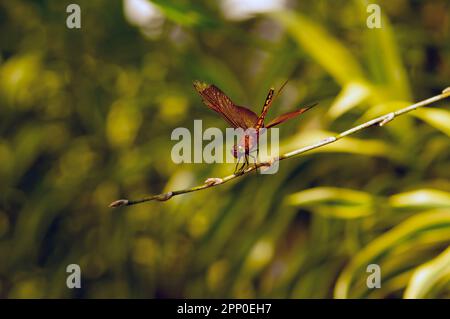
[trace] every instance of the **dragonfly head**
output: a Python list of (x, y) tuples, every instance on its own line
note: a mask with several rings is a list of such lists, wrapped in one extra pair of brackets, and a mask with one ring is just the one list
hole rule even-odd
[(231, 151), (232, 155), (236, 158), (240, 158), (245, 155), (246, 151), (245, 152), (245, 147), (241, 145), (237, 144), (235, 144), (232, 149)]

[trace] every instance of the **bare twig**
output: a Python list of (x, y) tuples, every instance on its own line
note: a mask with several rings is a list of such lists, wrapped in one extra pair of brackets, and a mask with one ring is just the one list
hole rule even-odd
[(345, 131), (335, 136), (328, 137), (316, 143), (273, 158), (265, 162), (261, 162), (250, 166), (243, 171), (237, 174), (233, 174), (222, 178), (209, 178), (201, 185), (186, 189), (159, 194), (136, 200), (121, 199), (113, 202), (108, 207), (113, 207), (128, 206), (154, 200), (159, 201), (165, 201), (177, 195), (193, 192), (209, 188), (223, 184), (238, 177), (245, 175), (261, 167), (271, 166), (275, 161), (279, 161), (293, 157), (334, 142), (344, 137), (355, 133), (371, 126), (376, 125), (383, 126), (395, 119), (396, 117), (414, 110), (420, 107), (425, 106), (444, 99), (450, 96), (450, 87), (448, 87), (440, 94), (393, 112), (386, 114)]

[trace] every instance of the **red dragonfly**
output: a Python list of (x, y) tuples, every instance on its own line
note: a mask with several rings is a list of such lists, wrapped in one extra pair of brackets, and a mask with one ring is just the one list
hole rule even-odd
[[(226, 122), (234, 128), (241, 128), (246, 132), (238, 143), (234, 145), (231, 151), (233, 155), (238, 161), (236, 165), (235, 172), (243, 172), (249, 163), (249, 156), (253, 157), (250, 153), (256, 150), (259, 143), (259, 131), (262, 127), (268, 129), (282, 123), (287, 120), (299, 115), (305, 112), (317, 104), (313, 104), (292, 112), (286, 113), (277, 117), (266, 125), (264, 123), (265, 117), (274, 100), (280, 93), (287, 82), (286, 81), (278, 91), (276, 97), (274, 94), (275, 90), (271, 88), (267, 96), (260, 115), (259, 116), (249, 109), (245, 107), (236, 105), (227, 95), (214, 85), (207, 84), (199, 81), (193, 81), (194, 87), (201, 96), (205, 105), (219, 114), (224, 118)], [(237, 169), (238, 165), (241, 158), (246, 160), (238, 171)], [(247, 130), (252, 128), (255, 130)], [(256, 133), (248, 133), (249, 131)]]

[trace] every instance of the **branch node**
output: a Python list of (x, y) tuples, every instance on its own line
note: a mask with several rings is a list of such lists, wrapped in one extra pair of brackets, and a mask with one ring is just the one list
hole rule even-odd
[(223, 183), (223, 179), (221, 178), (207, 178), (204, 183), (209, 186), (217, 185)]
[(392, 121), (395, 117), (395, 115), (392, 111), (391, 113), (387, 114), (385, 117), (378, 125), (381, 127)]
[(125, 199), (119, 199), (121, 200), (117, 200), (113, 202), (108, 206), (111, 208), (115, 208), (123, 206), (127, 206), (129, 203), (129, 201)]
[(261, 171), (262, 172), (266, 171), (270, 169), (274, 163), (280, 160), (279, 157), (273, 157), (264, 162), (260, 163), (260, 165), (259, 167)]
[(159, 201), (166, 201), (170, 199), (173, 195), (173, 192), (166, 192), (168, 193), (164, 193), (156, 196), (155, 199)]
[(337, 140), (337, 138), (333, 136), (329, 136), (331, 137), (324, 138), (320, 143), (331, 143)]

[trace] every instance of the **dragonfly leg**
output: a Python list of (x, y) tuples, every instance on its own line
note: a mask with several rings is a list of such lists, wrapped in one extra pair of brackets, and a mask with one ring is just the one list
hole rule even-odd
[(240, 160), (240, 156), (239, 158), (238, 156), (237, 161), (234, 171), (234, 173), (235, 175), (238, 171), (238, 167)]
[(257, 173), (257, 162), (258, 164), (257, 160), (257, 157), (256, 157), (253, 155), (249, 154), (249, 155), (254, 161), (255, 172)]
[(255, 171), (257, 172), (256, 166), (259, 158), (259, 130), (257, 133), (257, 145), (256, 152), (257, 152), (255, 160)]
[(249, 164), (249, 155), (247, 152), (245, 155), (245, 163), (247, 167)]
[(252, 151), (256, 151), (256, 157), (259, 157), (259, 131), (257, 131), (256, 136), (256, 149)]
[(238, 161), (236, 165), (234, 174), (237, 175), (238, 175), (242, 174), (246, 167), (247, 164), (248, 166), (248, 160), (247, 156), (243, 158), (245, 159), (244, 161), (240, 167), (238, 169), (239, 161), (240, 163), (240, 158), (239, 156)]
[(247, 153), (244, 157), (244, 160), (241, 166), (237, 171), (236, 173), (235, 171), (235, 174), (239, 174), (239, 175), (243, 173), (248, 165), (249, 164), (248, 161), (248, 156)]

